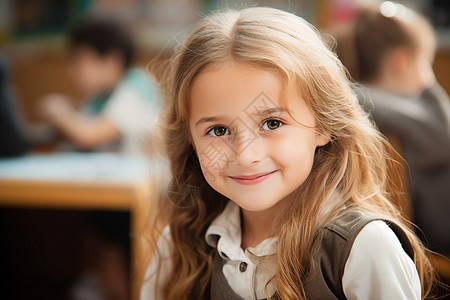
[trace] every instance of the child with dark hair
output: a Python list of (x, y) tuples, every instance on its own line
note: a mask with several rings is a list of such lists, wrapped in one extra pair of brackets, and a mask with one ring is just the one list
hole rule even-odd
[(71, 50), (75, 52), (84, 46), (90, 48), (100, 55), (106, 55), (113, 50), (120, 51), (124, 68), (129, 68), (133, 61), (135, 49), (131, 38), (129, 32), (118, 23), (111, 20), (101, 19), (91, 19), (79, 23), (73, 27), (69, 33), (69, 42)]
[(134, 45), (129, 33), (117, 23), (111, 20), (99, 19), (91, 19), (82, 22), (72, 28), (69, 37), (72, 64), (71, 68), (74, 81), (87, 96), (88, 101), (84, 104), (80, 112), (76, 111), (71, 104), (69, 99), (61, 95), (49, 95), (43, 100), (42, 111), (46, 120), (55, 127), (70, 141), (80, 148), (86, 150), (111, 151), (132, 154), (145, 152), (145, 143), (158, 108), (158, 94), (156, 86), (148, 75), (142, 70), (131, 68), (134, 56)]
[(355, 80), (363, 84), (358, 89), (360, 102), (370, 113), (382, 133), (400, 141), (403, 154), (410, 168), (412, 180), (410, 188), (414, 217), (414, 221), (424, 233), (430, 248), (450, 257), (450, 237), (448, 233), (450, 225), (450, 103), (448, 95), (436, 81), (432, 67), (436, 46), (436, 42), (432, 26), (424, 17), (403, 5), (385, 1), (379, 7), (364, 7), (349, 28), (335, 33), (338, 43), (337, 54)]

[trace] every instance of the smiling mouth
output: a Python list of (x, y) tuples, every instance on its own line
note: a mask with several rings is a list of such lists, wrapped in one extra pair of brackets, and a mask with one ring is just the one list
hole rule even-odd
[(229, 176), (229, 177), (238, 183), (244, 185), (251, 185), (259, 183), (270, 177), (270, 176), (276, 172), (276, 169), (275, 171), (260, 173), (251, 175), (247, 175)]

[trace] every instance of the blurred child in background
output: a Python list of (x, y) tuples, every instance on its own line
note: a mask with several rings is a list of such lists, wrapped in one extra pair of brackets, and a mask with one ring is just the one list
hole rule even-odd
[(372, 114), (374, 120), (382, 133), (400, 140), (402, 153), (408, 163), (412, 178), (411, 194), (413, 207), (414, 221), (424, 233), (430, 248), (450, 257), (450, 236), (448, 232), (450, 224), (450, 102), (447, 93), (437, 84), (432, 67), (436, 48), (436, 42), (432, 27), (423, 16), (402, 5), (385, 1), (381, 6), (362, 9), (349, 29), (335, 33), (338, 43), (337, 54), (347, 68), (354, 79), (363, 84), (358, 89), (361, 104)]
[(142, 70), (131, 68), (134, 56), (134, 46), (129, 33), (118, 24), (110, 20), (100, 19), (82, 21), (72, 29), (69, 36), (72, 62), (72, 70), (74, 81), (86, 95), (87, 102), (83, 106), (80, 112), (75, 109), (70, 99), (62, 95), (54, 94), (45, 96), (41, 104), (41, 108), (44, 118), (66, 137), (70, 141), (80, 148), (86, 150), (110, 151), (131, 154), (143, 154), (146, 150), (146, 139), (150, 131), (158, 109), (158, 95), (156, 86), (148, 75)]

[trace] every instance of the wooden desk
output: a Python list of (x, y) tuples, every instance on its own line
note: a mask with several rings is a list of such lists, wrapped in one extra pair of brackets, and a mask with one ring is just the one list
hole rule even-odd
[[(94, 153), (90, 154), (76, 153), (67, 153), (65, 154), (41, 155), (34, 155), (21, 158), (0, 160), (0, 206), (35, 208), (78, 209), (91, 210), (95, 209), (112, 210), (128, 210), (131, 216), (132, 256), (132, 277), (142, 271), (136, 262), (142, 262), (143, 254), (139, 242), (140, 235), (147, 217), (149, 207), (150, 191), (150, 185), (149, 162), (143, 158), (122, 157), (118, 155)], [(132, 289), (132, 299), (138, 299), (139, 291), (135, 285)]]

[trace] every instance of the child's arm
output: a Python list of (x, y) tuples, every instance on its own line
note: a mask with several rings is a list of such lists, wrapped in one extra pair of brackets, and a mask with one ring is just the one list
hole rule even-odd
[(45, 119), (49, 122), (65, 135), (69, 140), (81, 148), (86, 149), (91, 149), (104, 144), (117, 140), (121, 136), (120, 133), (114, 124), (106, 118), (101, 116), (90, 118), (82, 115), (73, 108), (68, 99), (63, 96), (57, 95), (52, 95), (44, 99), (41, 110)]
[(345, 266), (342, 282), (344, 293), (348, 300), (363, 299), (403, 299), (408, 300), (417, 299), (421, 299), (421, 285), (417, 270), (412, 260), (404, 250), (394, 232), (382, 221), (373, 221), (364, 227), (355, 239), (349, 256)]
[(71, 114), (59, 115), (51, 119), (51, 123), (61, 131), (66, 137), (80, 148), (89, 150), (101, 145), (112, 142), (120, 138), (120, 134), (116, 127), (107, 119), (102, 117), (90, 118), (86, 118), (81, 115), (72, 112)]

